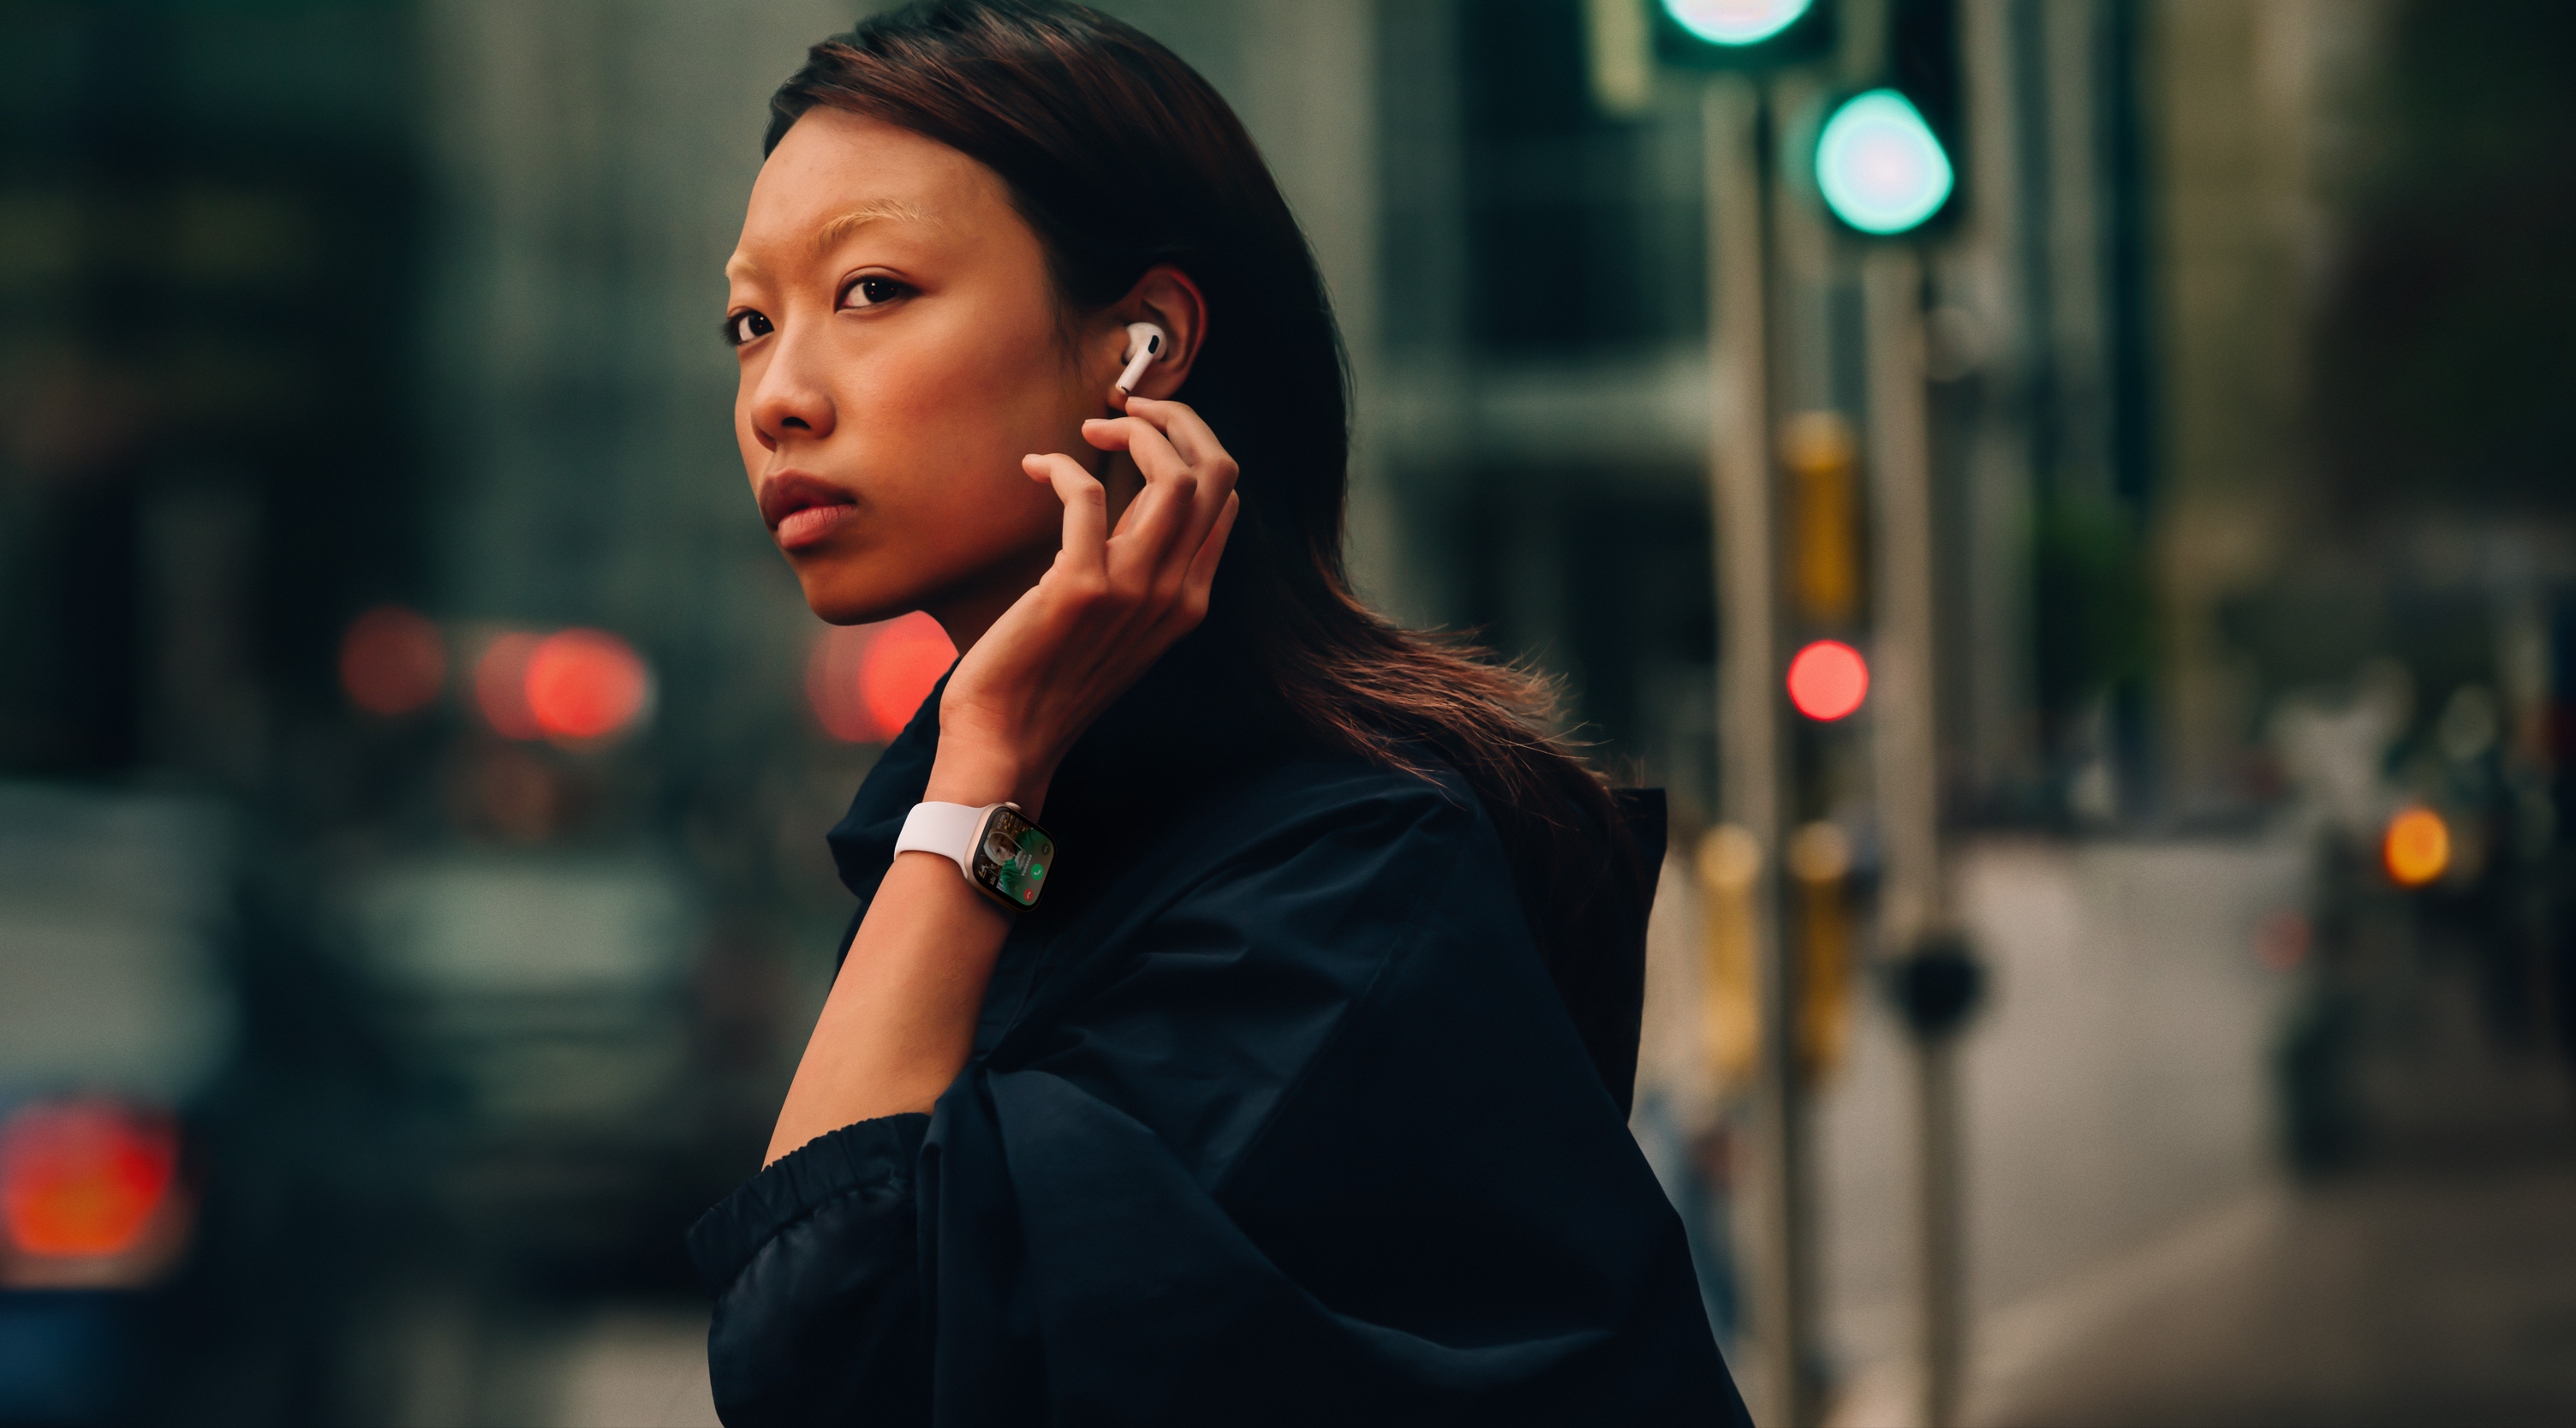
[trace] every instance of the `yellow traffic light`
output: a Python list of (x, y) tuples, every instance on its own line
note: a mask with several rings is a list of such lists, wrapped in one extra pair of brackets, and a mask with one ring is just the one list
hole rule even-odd
[(1789, 419), (1782, 436), (1782, 457), (1792, 479), (1791, 532), (1794, 591), (1800, 613), (1811, 621), (1829, 625), (1844, 625), (1856, 615), (1861, 593), (1861, 560), (1859, 547), (1858, 442), (1850, 421), (1837, 412), (1808, 412)]

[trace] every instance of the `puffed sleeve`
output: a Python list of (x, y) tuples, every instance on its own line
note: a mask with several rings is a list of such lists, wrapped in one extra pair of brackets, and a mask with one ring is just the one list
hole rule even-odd
[(710, 1343), (710, 1369), (722, 1419), (734, 1428), (750, 1425), (927, 1421), (929, 1347), (923, 1330), (915, 1208), (916, 1169), (929, 1116), (904, 1115), (860, 1122), (828, 1134), (779, 1159), (701, 1220), (690, 1235), (690, 1249), (706, 1278), (723, 1287)]
[(1745, 1423), (1710, 1334), (1681, 1233), (1532, 948), (1493, 831), (1464, 789), (1371, 767), (1313, 763), (1286, 766), (1204, 811), (1050, 946), (1023, 1002), (929, 1117), (862, 1123), (781, 1161), (709, 1216), (692, 1245), (720, 1292), (713, 1362), (727, 1423), (1145, 1424)]

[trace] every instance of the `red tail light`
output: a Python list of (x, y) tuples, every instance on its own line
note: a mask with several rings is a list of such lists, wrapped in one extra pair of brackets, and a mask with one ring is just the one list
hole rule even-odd
[(877, 625), (827, 628), (817, 640), (807, 670), (807, 693), (817, 721), (833, 738), (848, 742), (884, 742), (899, 733), (958, 655), (942, 627), (928, 615), (917, 612)]
[(98, 1099), (29, 1105), (0, 1125), (0, 1228), (17, 1254), (50, 1258), (120, 1257), (138, 1249), (172, 1191), (177, 1158), (177, 1135), (169, 1120)]
[(525, 701), (539, 729), (550, 736), (577, 741), (599, 740), (622, 732), (645, 712), (652, 695), (651, 672), (628, 642), (601, 630), (571, 629), (549, 636), (531, 650), (525, 674)]

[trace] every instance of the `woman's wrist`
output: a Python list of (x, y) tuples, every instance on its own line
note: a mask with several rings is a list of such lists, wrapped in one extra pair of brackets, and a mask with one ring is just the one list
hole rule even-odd
[(1039, 815), (1053, 771), (1011, 752), (968, 741), (943, 739), (925, 790), (924, 800), (980, 807), (1005, 802), (1017, 804), (1032, 817)]

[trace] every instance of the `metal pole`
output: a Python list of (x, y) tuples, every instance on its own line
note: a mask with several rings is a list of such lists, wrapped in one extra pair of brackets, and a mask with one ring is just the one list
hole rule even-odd
[(1726, 816), (1750, 836), (1760, 856), (1752, 906), (1760, 998), (1759, 1169), (1754, 1335), (1759, 1346), (1761, 1418), (1776, 1428), (1810, 1428), (1818, 1416), (1807, 1378), (1809, 1232), (1803, 1166), (1806, 1150), (1794, 1031), (1795, 969), (1781, 927), (1783, 741), (1780, 715), (1777, 546), (1772, 449), (1771, 324), (1772, 227), (1764, 97), (1742, 76), (1713, 78), (1704, 94), (1705, 193), (1709, 259), (1712, 494), (1718, 537), (1718, 591), (1724, 643), (1720, 684), (1720, 752)]
[(1961, 1200), (1957, 1152), (1959, 1138), (1954, 1035), (1947, 1033), (1914, 1037), (1917, 1102), (1916, 1168), (1920, 1354), (1922, 1359), (1922, 1415), (1926, 1428), (1951, 1428), (1958, 1421), (1966, 1346), (1966, 1325), (1959, 1285), (1964, 1267), (1959, 1222)]
[(1863, 274), (1868, 346), (1869, 462), (1875, 483), (1878, 543), (1872, 696), (1874, 774), (1885, 848), (1881, 900), (1882, 943), (1892, 953), (1910, 952), (1937, 924), (1941, 912), (1933, 687), (1934, 600), (1932, 508), (1924, 394), (1919, 258), (1910, 247), (1885, 246), (1868, 254)]
[[(1888, 246), (1872, 252), (1863, 269), (1868, 333), (1871, 464), (1876, 482), (1879, 543), (1873, 711), (1875, 771), (1885, 856), (1881, 897), (1881, 944), (1895, 955), (1917, 953), (1946, 925), (1939, 841), (1934, 644), (1933, 516), (1924, 389), (1920, 259), (1911, 247)], [(1923, 1421), (1931, 1428), (1947, 1428), (1956, 1420), (1964, 1359), (1954, 1038), (1947, 1028), (1915, 1033), (1917, 1252)]]

